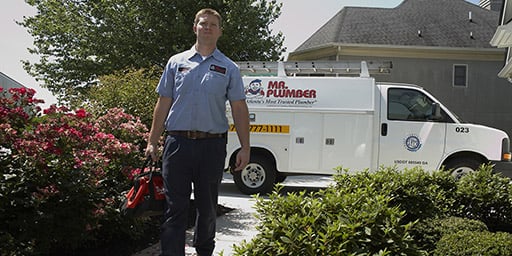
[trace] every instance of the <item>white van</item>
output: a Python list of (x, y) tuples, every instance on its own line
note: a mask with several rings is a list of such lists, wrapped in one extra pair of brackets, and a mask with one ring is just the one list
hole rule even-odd
[[(400, 169), (420, 166), (425, 170), (449, 169), (456, 176), (475, 170), (482, 163), (494, 163), (496, 170), (505, 174), (512, 173), (512, 165), (510, 161), (509, 138), (504, 131), (480, 125), (463, 123), (439, 101), (421, 87), (409, 84), (387, 83), (376, 83), (369, 72), (390, 72), (391, 64), (387, 62), (367, 62), (253, 62), (239, 63), (245, 85), (251, 125), (251, 159), (249, 165), (240, 172), (232, 172), (236, 184), (240, 191), (247, 194), (270, 192), (276, 182), (282, 182), (289, 175), (335, 174), (335, 167), (341, 167), (352, 172), (368, 169), (375, 170), (382, 166), (387, 167), (395, 166)], [(232, 124), (228, 136), (226, 167), (232, 166), (237, 152), (240, 147)]]

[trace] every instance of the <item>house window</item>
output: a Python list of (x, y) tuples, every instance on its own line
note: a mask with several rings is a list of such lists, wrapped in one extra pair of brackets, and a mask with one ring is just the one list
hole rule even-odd
[(453, 70), (453, 86), (456, 87), (467, 87), (467, 65), (461, 64), (455, 64)]

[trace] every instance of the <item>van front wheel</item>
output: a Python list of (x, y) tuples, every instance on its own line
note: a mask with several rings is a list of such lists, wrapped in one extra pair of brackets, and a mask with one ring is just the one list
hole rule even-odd
[(458, 158), (450, 161), (445, 165), (445, 169), (449, 171), (454, 178), (458, 180), (459, 179), (464, 175), (466, 175), (475, 171), (478, 169), (481, 163), (479, 161), (472, 158)]
[(249, 195), (259, 193), (267, 193), (272, 191), (274, 183), (276, 179), (276, 171), (272, 166), (267, 159), (259, 155), (251, 156), (249, 164), (245, 168), (240, 171), (234, 171), (233, 174), (234, 181), (238, 188), (241, 192)]

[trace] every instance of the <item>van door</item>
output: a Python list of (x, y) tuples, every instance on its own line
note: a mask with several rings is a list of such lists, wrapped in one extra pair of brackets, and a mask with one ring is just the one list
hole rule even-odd
[(434, 101), (424, 91), (410, 87), (381, 86), (381, 102), (379, 152), (379, 166), (389, 167), (395, 166), (400, 169), (409, 168), (420, 166), (425, 170), (435, 170), (439, 165), (445, 149), (446, 123), (442, 120), (433, 120), (433, 105)]
[(322, 133), (320, 127), (322, 123), (322, 115), (319, 113), (307, 113), (299, 112), (294, 114), (294, 122), (292, 126), (293, 127), (290, 132), (291, 137), (290, 158), (290, 172), (318, 172), (321, 152)]

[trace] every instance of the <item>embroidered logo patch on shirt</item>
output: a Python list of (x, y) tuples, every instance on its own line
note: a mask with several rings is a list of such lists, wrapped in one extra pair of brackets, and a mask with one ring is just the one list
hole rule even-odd
[(226, 70), (228, 70), (224, 67), (218, 66), (214, 64), (211, 64), (209, 70), (212, 71), (223, 74), (224, 75), (226, 74)]
[(190, 69), (190, 67), (186, 66), (182, 66), (178, 67), (178, 72), (183, 73), (187, 73)]

